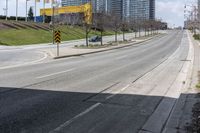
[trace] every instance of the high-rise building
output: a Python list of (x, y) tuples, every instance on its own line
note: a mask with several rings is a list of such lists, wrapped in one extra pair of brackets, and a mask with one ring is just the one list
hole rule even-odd
[(76, 6), (92, 1), (90, 0), (61, 0), (61, 5), (64, 6)]
[(109, 12), (113, 15), (115, 15), (121, 18), (122, 20), (123, 16), (123, 0), (110, 0), (110, 6), (109, 4), (110, 8), (109, 6), (110, 10)]
[(124, 18), (128, 18), (136, 20), (153, 19), (155, 19), (155, 0), (124, 0), (123, 3), (123, 14)]
[(113, 15), (115, 15), (121, 18), (122, 19), (131, 19), (138, 20), (151, 19), (155, 19), (155, 0), (62, 0), (62, 6), (71, 6), (83, 4), (88, 2), (92, 2), (93, 7), (93, 11), (94, 13), (103, 12), (109, 13)]
[(130, 0), (124, 0), (123, 3), (123, 18), (126, 19), (124, 20), (129, 19), (130, 15)]
[(149, 4), (150, 8), (149, 6), (150, 14), (149, 19), (154, 20), (155, 18), (155, 0), (150, 0), (150, 6)]
[(64, 6), (76, 6), (81, 4), (81, 0), (61, 0), (61, 5)]

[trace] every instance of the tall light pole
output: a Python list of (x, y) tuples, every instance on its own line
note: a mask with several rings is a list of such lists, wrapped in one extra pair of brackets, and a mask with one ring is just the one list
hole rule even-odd
[(36, 14), (37, 6), (36, 8), (37, 4), (37, 1), (35, 0), (35, 13), (34, 22), (36, 22)]
[(16, 0), (16, 21), (18, 21), (18, 0)]
[(25, 17), (26, 15), (25, 20), (27, 23), (27, 4), (28, 0), (26, 0), (26, 12)]
[(8, 13), (8, 0), (6, 0), (6, 6), (5, 11), (6, 19), (7, 21)]
[(45, 2), (47, 1), (43, 0), (43, 23), (45, 23)]

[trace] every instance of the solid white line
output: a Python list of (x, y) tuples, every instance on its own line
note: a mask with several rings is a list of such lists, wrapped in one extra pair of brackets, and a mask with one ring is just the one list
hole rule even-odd
[(69, 72), (75, 69), (70, 69), (68, 70), (62, 71), (50, 74), (37, 77), (35, 78), (39, 79), (48, 77), (58, 75), (64, 73)]
[(48, 132), (51, 133), (58, 132), (62, 130), (62, 129), (66, 127), (74, 121), (84, 115), (88, 113), (100, 105), (102, 104), (100, 103), (96, 103), (96, 104), (87, 109), (81, 113), (77, 115), (71, 119), (62, 124), (58, 127), (52, 131)]

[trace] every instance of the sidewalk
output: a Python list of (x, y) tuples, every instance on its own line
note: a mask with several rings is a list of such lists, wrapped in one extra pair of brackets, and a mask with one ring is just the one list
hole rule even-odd
[(84, 48), (75, 48), (74, 46), (68, 47), (60, 47), (59, 50), (59, 55), (57, 55), (57, 48), (55, 45), (54, 48), (48, 48), (41, 50), (46, 53), (52, 58), (57, 59), (62, 58), (75, 56), (79, 56), (89, 54), (97, 53), (106, 51), (116, 49), (125, 48), (123, 47), (128, 47), (130, 46), (139, 44), (143, 42), (148, 41), (152, 39), (161, 35), (162, 34), (157, 34), (159, 35), (156, 35), (152, 37), (144, 37), (135, 39), (131, 41), (126, 44), (120, 44), (113, 46), (102, 48), (95, 48), (91, 49), (93, 48), (88, 49)]

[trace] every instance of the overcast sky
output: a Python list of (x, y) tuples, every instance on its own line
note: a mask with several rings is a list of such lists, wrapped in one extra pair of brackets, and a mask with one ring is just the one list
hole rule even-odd
[[(192, 2), (194, 3), (195, 0), (156, 0), (156, 18), (160, 18), (164, 21), (168, 22), (170, 27), (174, 25), (177, 26), (183, 26), (184, 16), (184, 5), (185, 3), (189, 4)], [(14, 16), (16, 14), (15, 11), (16, 10), (15, 8), (16, 0), (8, 0), (9, 2), (9, 9), (8, 14), (9, 16), (12, 15)], [(27, 0), (18, 0), (19, 2), (19, 16), (25, 16), (25, 1)], [(4, 9), (5, 7), (5, 1), (7, 0), (0, 0), (0, 15), (4, 15), (3, 7)], [(29, 2), (28, 0), (28, 7), (33, 6), (34, 6), (34, 0), (30, 0)], [(38, 3), (37, 6), (37, 14), (39, 14), (39, 8), (42, 8), (42, 4), (40, 3)], [(46, 7), (50, 7), (50, 4), (46, 4)]]

